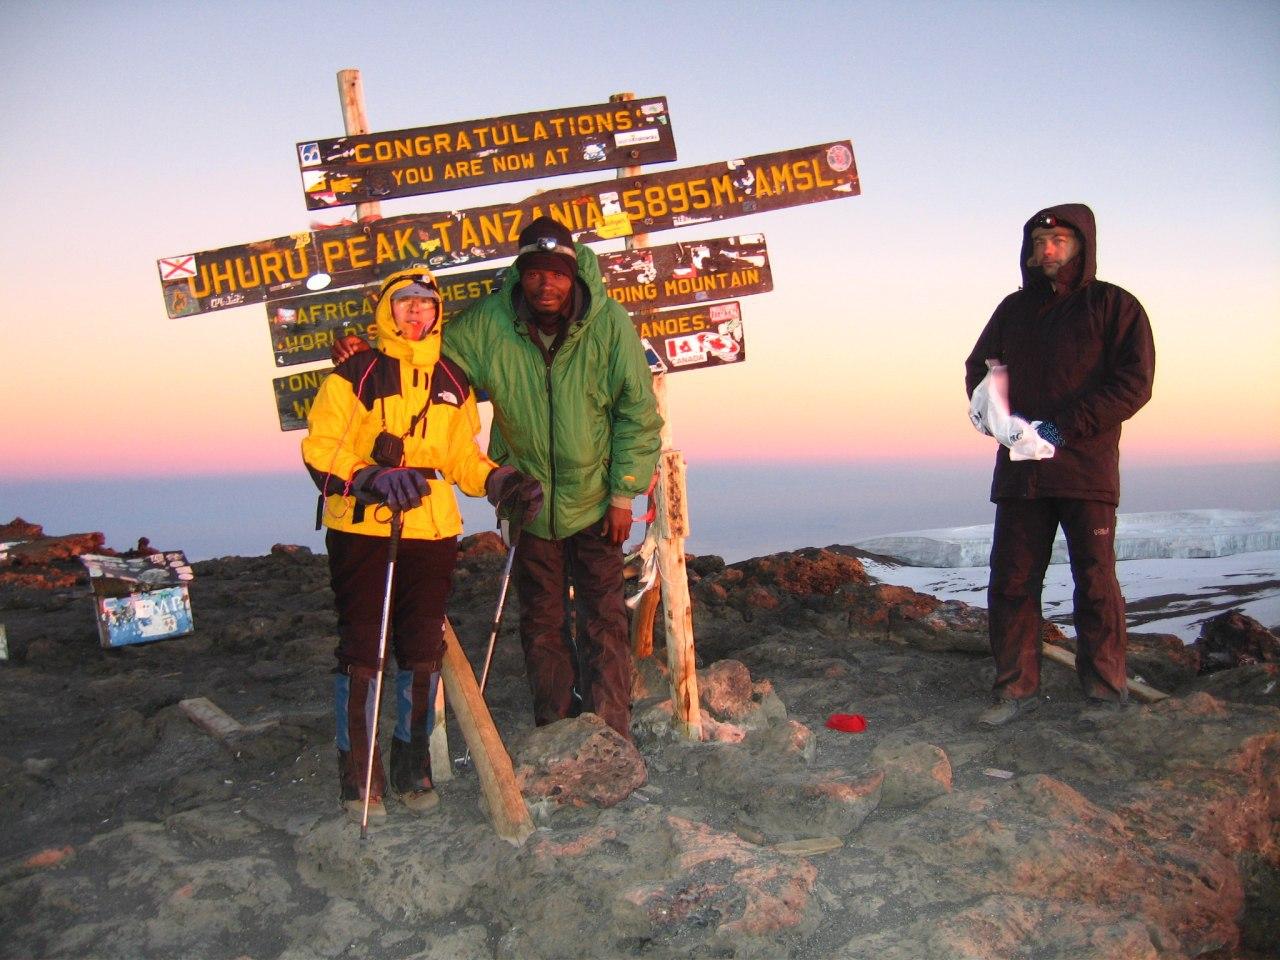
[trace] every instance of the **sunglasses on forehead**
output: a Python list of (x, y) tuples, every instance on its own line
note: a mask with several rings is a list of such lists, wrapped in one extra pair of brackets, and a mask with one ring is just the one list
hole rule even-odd
[(438, 292), (438, 286), (433, 276), (429, 273), (424, 272), (419, 274), (413, 273), (400, 273), (383, 282), (379, 296), (385, 295), (390, 285), (403, 282), (420, 284)]

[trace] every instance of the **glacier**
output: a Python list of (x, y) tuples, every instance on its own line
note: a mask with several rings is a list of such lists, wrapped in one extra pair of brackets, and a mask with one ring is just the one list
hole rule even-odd
[[(1118, 560), (1182, 559), (1203, 559), (1280, 549), (1280, 510), (1254, 511), (1208, 509), (1118, 514), (1115, 545)], [(936, 568), (986, 566), (990, 555), (993, 525), (932, 529), (886, 535), (855, 541), (853, 547), (913, 566)], [(1060, 529), (1053, 548), (1051, 564), (1068, 562), (1065, 540)]]
[[(1280, 623), (1280, 511), (1189, 510), (1119, 515), (1117, 525), (1117, 573), (1125, 598), (1128, 629), (1175, 634), (1188, 643), (1195, 641), (1205, 621), (1226, 610), (1238, 609), (1274, 630)], [(920, 531), (860, 540), (852, 546), (871, 555), (863, 560), (868, 573), (882, 582), (903, 586), (936, 596), (985, 607), (992, 526), (985, 525)], [(1072, 576), (1066, 562), (1065, 543), (1059, 539), (1045, 580), (1042, 601), (1045, 617), (1072, 634)]]

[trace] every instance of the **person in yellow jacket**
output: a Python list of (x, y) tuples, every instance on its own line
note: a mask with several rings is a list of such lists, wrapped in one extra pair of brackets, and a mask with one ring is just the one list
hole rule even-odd
[[(398, 666), (396, 685), (397, 723), (391, 740), (390, 786), (408, 810), (424, 813), (438, 802), (432, 786), (428, 742), (444, 647), (443, 626), (445, 600), (451, 587), (462, 523), (452, 485), (472, 496), (487, 495), (494, 504), (519, 505), (528, 516), (538, 513), (542, 496), (540, 484), (509, 467), (498, 467), (475, 442), (480, 426), (474, 393), (462, 369), (441, 355), (441, 300), (434, 277), (423, 268), (392, 273), (382, 286), (375, 312), (376, 349), (352, 356), (324, 380), (312, 406), (302, 450), (304, 462), (319, 489), (339, 635), (334, 693), (342, 804), (357, 819), (362, 813), (392, 515), (399, 512), (402, 526), (390, 607), (389, 638)], [(376, 742), (369, 800), (370, 817), (385, 817), (383, 767)]]

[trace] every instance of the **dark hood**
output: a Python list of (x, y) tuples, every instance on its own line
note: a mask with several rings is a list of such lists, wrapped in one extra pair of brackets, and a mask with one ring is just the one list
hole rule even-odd
[(1024, 288), (1045, 286), (1047, 282), (1039, 270), (1028, 267), (1027, 262), (1032, 253), (1031, 232), (1037, 220), (1049, 213), (1074, 228), (1082, 239), (1080, 268), (1071, 285), (1072, 290), (1096, 279), (1096, 225), (1093, 212), (1087, 205), (1078, 203), (1066, 203), (1041, 209), (1024, 223), (1022, 245), (1019, 263)]

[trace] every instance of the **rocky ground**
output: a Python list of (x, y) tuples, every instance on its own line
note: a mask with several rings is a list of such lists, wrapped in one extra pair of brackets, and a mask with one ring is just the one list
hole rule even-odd
[[(851, 549), (803, 550), (726, 566), (715, 557), (690, 558), (705, 742), (674, 738), (662, 661), (637, 663), (634, 749), (587, 715), (534, 732), (511, 609), (502, 632), (488, 698), (539, 829), (519, 848), (495, 837), (473, 770), (441, 782), (437, 810), (418, 818), (388, 800), (389, 819), (365, 840), (339, 813), (329, 697), (334, 624), (324, 558), (296, 548), (198, 563), (191, 594), (197, 630), (191, 637), (113, 650), (99, 648), (88, 587), (73, 554), (101, 546), (91, 538), (11, 554), (0, 570), (0, 614), (10, 653), (0, 672), (0, 954), (5, 957), (378, 958), (877, 958), (1211, 958), (1276, 956), (1280, 922), (1280, 638), (1245, 617), (1218, 617), (1193, 648), (1157, 634), (1133, 637), (1132, 670), (1173, 697), (1118, 712), (1085, 709), (1069, 670), (1047, 662), (1044, 706), (1018, 723), (994, 732), (973, 725), (992, 681), (982, 610), (871, 582)], [(480, 664), (503, 559), (488, 535), (467, 542), (450, 614), (471, 663)], [(243, 726), (223, 739), (194, 724), (179, 702), (204, 696)], [(836, 712), (864, 716), (867, 729), (853, 734), (824, 726)], [(450, 751), (462, 753), (462, 734), (449, 722)]]

